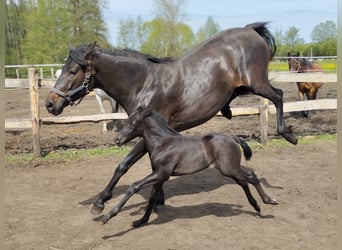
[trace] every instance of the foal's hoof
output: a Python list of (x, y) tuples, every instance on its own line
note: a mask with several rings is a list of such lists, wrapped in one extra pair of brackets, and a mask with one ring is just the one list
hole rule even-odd
[(132, 225), (133, 225), (134, 228), (137, 228), (146, 224), (147, 224), (147, 221), (145, 220), (142, 219), (134, 221)]
[(102, 212), (104, 209), (104, 204), (99, 204), (93, 203), (93, 205), (91, 209), (91, 213), (94, 214), (98, 214), (102, 213)]
[(102, 215), (100, 216), (92, 219), (97, 222), (103, 222), (101, 223), (105, 224), (109, 221), (110, 217), (111, 216), (106, 215)]

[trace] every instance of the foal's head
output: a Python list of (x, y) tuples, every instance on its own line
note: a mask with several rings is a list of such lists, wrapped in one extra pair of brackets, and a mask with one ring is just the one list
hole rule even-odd
[(148, 117), (152, 115), (152, 111), (150, 109), (143, 106), (139, 106), (136, 111), (132, 112), (123, 128), (121, 129), (119, 133), (116, 137), (115, 141), (118, 146), (120, 146), (126, 143), (139, 136), (142, 136), (146, 125), (144, 121), (146, 117)]

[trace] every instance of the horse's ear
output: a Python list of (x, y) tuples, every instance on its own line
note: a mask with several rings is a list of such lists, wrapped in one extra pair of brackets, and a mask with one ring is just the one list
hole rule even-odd
[(291, 53), (289, 52), (287, 53), (288, 57), (291, 57)]
[(296, 56), (299, 57), (300, 56), (300, 52), (297, 52)]

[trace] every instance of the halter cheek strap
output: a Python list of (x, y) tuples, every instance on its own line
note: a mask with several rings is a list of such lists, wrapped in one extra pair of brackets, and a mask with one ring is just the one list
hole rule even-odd
[(91, 77), (91, 67), (90, 64), (87, 68), (87, 70), (85, 73), (85, 78), (82, 84), (83, 85), (81, 85), (75, 89), (71, 90), (67, 92), (64, 92), (56, 88), (52, 88), (51, 91), (64, 98), (68, 101), (71, 106), (77, 105), (81, 102), (85, 95), (86, 95), (90, 92), (89, 89), (89, 84)]

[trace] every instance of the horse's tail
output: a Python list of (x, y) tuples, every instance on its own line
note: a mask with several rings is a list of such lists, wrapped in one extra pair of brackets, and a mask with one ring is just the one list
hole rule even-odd
[(276, 52), (276, 48), (277, 49), (274, 37), (271, 33), (267, 28), (266, 25), (269, 23), (267, 22), (259, 22), (255, 23), (249, 24), (244, 27), (249, 28), (250, 28), (256, 31), (266, 42), (269, 48), (270, 54), (270, 60), (272, 60)]
[(246, 160), (250, 160), (252, 156), (252, 151), (248, 144), (241, 138), (236, 136), (234, 136), (233, 139), (242, 147)]

